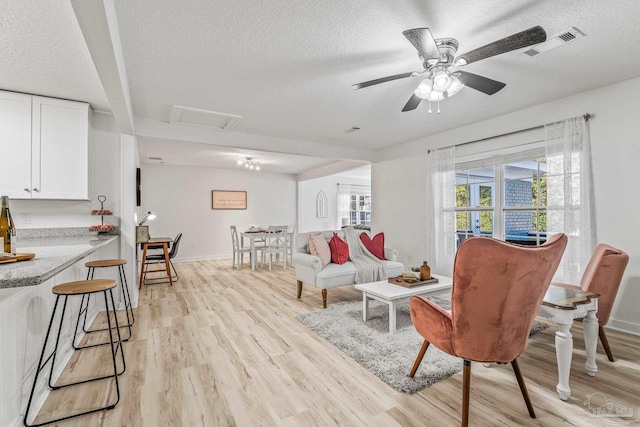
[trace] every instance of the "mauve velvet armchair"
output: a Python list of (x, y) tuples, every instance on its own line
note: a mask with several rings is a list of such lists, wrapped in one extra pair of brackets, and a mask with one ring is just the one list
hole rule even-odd
[(621, 250), (605, 244), (599, 244), (596, 248), (584, 272), (579, 286), (553, 282), (553, 284), (572, 289), (580, 289), (584, 291), (591, 291), (599, 294), (597, 315), (599, 326), (599, 337), (609, 360), (613, 362), (614, 358), (608, 342), (604, 328), (608, 321), (622, 278), (624, 272), (628, 263), (629, 258), (628, 254)]
[(486, 363), (511, 363), (521, 391), (531, 417), (535, 419), (535, 413), (516, 359), (525, 351), (529, 334), (539, 307), (559, 264), (567, 243), (567, 237), (563, 234), (556, 234), (543, 245), (536, 247), (515, 245), (490, 238), (479, 237), (465, 240), (458, 248), (454, 263), (451, 311), (445, 310), (430, 301), (420, 297), (412, 297), (410, 304), (411, 318), (416, 329), (425, 339), (409, 376), (413, 377), (431, 343), (444, 352), (464, 360), (463, 381), (462, 426), (468, 426), (471, 361)]

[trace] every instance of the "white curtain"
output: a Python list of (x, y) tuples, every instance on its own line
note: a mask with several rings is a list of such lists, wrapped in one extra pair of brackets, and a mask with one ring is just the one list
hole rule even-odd
[(337, 224), (336, 229), (340, 229), (342, 225), (342, 221), (345, 217), (349, 222), (346, 224), (350, 224), (350, 199), (351, 189), (349, 184), (338, 184), (337, 203), (336, 201), (337, 211)]
[(427, 166), (428, 170), (427, 187), (427, 251), (428, 261), (434, 273), (451, 277), (453, 273), (453, 263), (456, 249), (455, 184), (455, 147), (450, 147), (437, 150), (431, 150), (428, 155)]
[(596, 236), (593, 209), (593, 196), (590, 142), (587, 122), (583, 116), (545, 125), (545, 152), (547, 164), (547, 232), (552, 233), (564, 232), (568, 237), (568, 244), (557, 272), (555, 278), (569, 283), (578, 284), (582, 274), (595, 248)]

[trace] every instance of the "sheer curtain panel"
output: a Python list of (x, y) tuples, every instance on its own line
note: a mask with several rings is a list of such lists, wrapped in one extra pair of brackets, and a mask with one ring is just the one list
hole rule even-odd
[(427, 222), (426, 226), (427, 234), (427, 255), (433, 272), (447, 276), (451, 276), (453, 271), (453, 265), (456, 249), (456, 219), (455, 215), (456, 199), (455, 187), (456, 183), (455, 176), (455, 146), (436, 150), (432, 150), (428, 153), (427, 160), (428, 175), (427, 182)]
[(569, 240), (561, 263), (556, 274), (557, 280), (562, 280), (568, 283), (580, 283), (581, 276), (595, 248), (596, 236), (593, 208), (593, 194), (590, 143), (587, 120), (583, 116), (545, 125), (545, 152), (547, 164), (547, 232), (552, 233), (565, 232)]
[[(340, 229), (342, 225), (342, 219), (346, 218), (350, 220), (349, 217), (350, 193), (351, 189), (349, 184), (338, 184), (337, 203), (336, 202), (337, 210), (337, 220), (336, 229)], [(347, 223), (350, 224), (350, 222)]]

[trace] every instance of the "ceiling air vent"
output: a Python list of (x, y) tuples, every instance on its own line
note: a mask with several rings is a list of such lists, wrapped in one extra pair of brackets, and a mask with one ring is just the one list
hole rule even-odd
[(229, 131), (233, 129), (242, 118), (242, 116), (200, 109), (174, 105), (170, 123), (175, 124), (179, 124), (207, 128), (225, 131)]
[(584, 37), (585, 34), (578, 29), (574, 27), (571, 28), (548, 39), (543, 43), (538, 44), (533, 47), (522, 52), (524, 54), (530, 57), (538, 56), (539, 54), (564, 45), (579, 38)]
[(151, 160), (157, 161), (161, 161), (164, 159), (161, 157), (153, 157), (149, 156), (148, 159)]

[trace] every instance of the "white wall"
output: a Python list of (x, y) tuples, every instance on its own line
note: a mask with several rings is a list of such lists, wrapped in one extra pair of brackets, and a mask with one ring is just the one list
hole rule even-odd
[[(100, 217), (90, 215), (91, 210), (99, 208), (100, 204), (96, 199), (99, 194), (107, 197), (104, 207), (113, 211), (115, 216), (105, 218), (105, 223), (119, 224), (119, 217), (121, 210), (120, 164), (121, 160), (120, 137), (112, 115), (98, 113), (93, 113), (91, 118), (89, 140), (90, 147), (89, 172), (89, 201), (31, 200), (10, 199), (10, 207), (17, 229), (30, 228), (71, 227), (80, 227), (100, 224)], [(31, 218), (29, 224), (23, 221), (22, 213), (29, 213)]]
[[(399, 249), (398, 262), (404, 263), (406, 271), (410, 267), (419, 267), (426, 258), (427, 243), (426, 238), (426, 220), (425, 216), (426, 206), (425, 196), (427, 175), (426, 168), (426, 154), (422, 155), (414, 153), (413, 157), (372, 164), (372, 232), (377, 233), (381, 231), (385, 233), (385, 246)], [(420, 150), (426, 153), (426, 149)]]
[[(332, 175), (326, 177), (307, 180), (298, 182), (298, 232), (304, 232), (326, 230), (334, 230), (339, 229), (341, 225), (337, 217), (337, 199), (338, 183), (346, 184), (365, 185), (371, 185), (368, 180), (355, 179), (342, 177), (338, 175)], [(316, 205), (316, 200), (320, 191), (324, 191), (327, 196), (328, 204), (328, 218), (317, 218)]]
[[(420, 163), (428, 148), (442, 147), (552, 122), (589, 113), (593, 116), (590, 122), (594, 183), (597, 241), (618, 247), (629, 253), (630, 259), (608, 326), (640, 334), (640, 311), (637, 306), (640, 299), (640, 229), (637, 218), (640, 207), (640, 199), (637, 195), (640, 181), (640, 119), (640, 77), (631, 80), (526, 109), (398, 146), (380, 153), (380, 159), (386, 159), (372, 165), (373, 193), (373, 219), (376, 229), (384, 230), (389, 245), (397, 248), (404, 260), (410, 254), (416, 259), (425, 248), (415, 240), (425, 241), (424, 224), (427, 212), (426, 204), (405, 202), (409, 195), (419, 198), (426, 193), (426, 180), (422, 168), (397, 167), (404, 164)], [(399, 174), (398, 170), (413, 171)], [(412, 159), (395, 160), (404, 157)]]
[[(223, 169), (147, 164), (141, 164), (142, 197), (141, 212), (153, 211), (158, 217), (146, 223), (152, 237), (169, 236), (173, 237), (182, 231), (183, 235), (176, 261), (221, 258), (232, 258), (232, 249), (229, 226), (236, 225), (240, 231), (253, 224), (268, 225), (279, 225), (294, 224), (296, 220), (296, 181), (292, 175), (230, 169)], [(247, 191), (247, 210), (212, 210), (211, 201), (211, 190), (224, 190)]]

